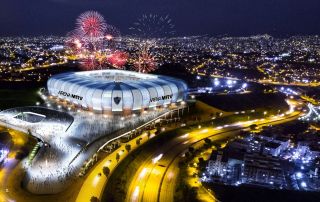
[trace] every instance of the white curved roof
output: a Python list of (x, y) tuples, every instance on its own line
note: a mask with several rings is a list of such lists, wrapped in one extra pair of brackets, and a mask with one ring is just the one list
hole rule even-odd
[(98, 111), (102, 111), (106, 110), (111, 111), (122, 111), (126, 109), (133, 110), (158, 106), (184, 100), (187, 89), (187, 85), (181, 80), (166, 76), (153, 75), (121, 70), (97, 70), (99, 71), (72, 72), (55, 75), (48, 80), (48, 90), (50, 94), (82, 106), (84, 107), (91, 108)]

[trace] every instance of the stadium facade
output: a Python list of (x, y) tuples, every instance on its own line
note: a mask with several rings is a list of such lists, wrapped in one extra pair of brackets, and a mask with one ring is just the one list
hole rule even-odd
[(65, 101), (78, 107), (84, 108), (99, 113), (123, 113), (142, 110), (150, 108), (165, 106), (175, 103), (184, 101), (186, 99), (187, 87), (186, 83), (181, 80), (166, 76), (146, 74), (122, 70), (95, 70), (97, 71), (74, 72), (65, 73), (52, 76), (48, 81), (47, 86), (49, 95), (57, 98), (62, 101)]

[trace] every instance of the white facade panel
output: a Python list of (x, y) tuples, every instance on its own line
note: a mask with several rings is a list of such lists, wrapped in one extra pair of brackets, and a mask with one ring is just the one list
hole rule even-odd
[(102, 104), (103, 110), (110, 111), (112, 111), (112, 90), (114, 87), (114, 85), (113, 84), (108, 87), (104, 89), (102, 96)]
[(92, 102), (93, 110), (100, 111), (102, 111), (102, 98), (103, 90), (101, 89), (96, 89), (93, 94), (92, 97)]
[(133, 109), (131, 110), (139, 110), (143, 108), (142, 105), (143, 107), (143, 99), (141, 91), (137, 90), (138, 89), (133, 89), (132, 92), (134, 101), (133, 102)]
[(132, 92), (129, 90), (124, 90), (122, 91), (123, 95), (123, 109), (130, 110), (132, 110), (133, 106), (133, 99)]
[[(93, 71), (73, 73), (67, 73), (54, 76), (48, 80), (47, 86), (49, 94), (74, 103), (83, 107), (91, 109), (95, 111), (109, 111), (120, 112), (124, 110), (140, 110), (146, 108), (151, 108), (168, 104), (184, 100), (186, 96), (187, 86), (183, 81), (169, 77), (143, 74), (121, 70), (96, 70), (98, 71)], [(58, 92), (62, 90), (62, 94)]]

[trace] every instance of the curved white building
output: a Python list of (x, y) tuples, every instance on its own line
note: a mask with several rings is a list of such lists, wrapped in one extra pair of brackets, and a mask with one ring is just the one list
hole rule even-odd
[(147, 74), (143, 74), (135, 72), (120, 70), (96, 70), (98, 71), (75, 72), (59, 74), (51, 77), (48, 81), (47, 85), (49, 94), (63, 100), (65, 100), (77, 106), (81, 107), (101, 113), (118, 112), (127, 112), (162, 106), (177, 102), (184, 101), (186, 97), (187, 85), (181, 80), (170, 77)]

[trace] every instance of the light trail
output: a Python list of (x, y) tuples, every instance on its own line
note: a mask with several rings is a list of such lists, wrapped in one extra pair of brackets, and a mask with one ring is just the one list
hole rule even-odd
[(139, 186), (136, 186), (136, 187), (133, 193), (132, 198), (133, 201), (137, 201), (139, 196), (139, 192), (140, 190)]
[(144, 178), (148, 170), (147, 168), (144, 168), (141, 172), (139, 176), (139, 180), (140, 179)]
[(159, 154), (158, 156), (152, 159), (153, 164), (156, 164), (163, 156), (163, 154)]

